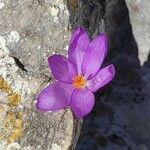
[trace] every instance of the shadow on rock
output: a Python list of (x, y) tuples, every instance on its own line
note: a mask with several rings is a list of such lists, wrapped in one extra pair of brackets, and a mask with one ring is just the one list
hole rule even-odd
[[(130, 23), (128, 10), (124, 0), (109, 0), (111, 1), (103, 0), (81, 0), (78, 4), (76, 0), (72, 0), (72, 3), (68, 3), (68, 7), (70, 12), (70, 23), (72, 28), (78, 25), (84, 26), (88, 31), (91, 37), (101, 32), (106, 32), (109, 37), (109, 52), (107, 57), (103, 65), (104, 66), (111, 63), (115, 64), (116, 71), (116, 75), (114, 80), (108, 85), (102, 89), (95, 93), (96, 101), (95, 106), (92, 112), (84, 119), (82, 128), (80, 138), (76, 147), (76, 150), (98, 150), (96, 149), (105, 150), (122, 150), (126, 149), (131, 150), (138, 150), (140, 144), (145, 144), (150, 146), (149, 136), (145, 133), (147, 132), (150, 133), (150, 129), (148, 127), (149, 122), (150, 124), (150, 119), (147, 118), (150, 112), (146, 106), (147, 105), (146, 98), (147, 98), (145, 86), (143, 79), (142, 72), (141, 74), (142, 67), (140, 66), (140, 62), (138, 58), (138, 48), (132, 32), (131, 24)], [(146, 66), (150, 69), (150, 61), (148, 61), (143, 68)], [(145, 123), (143, 126), (143, 122)]]

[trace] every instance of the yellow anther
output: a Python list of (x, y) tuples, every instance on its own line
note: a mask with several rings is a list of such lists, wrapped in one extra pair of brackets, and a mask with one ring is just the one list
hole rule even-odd
[(79, 75), (74, 76), (72, 80), (73, 82), (74, 87), (77, 88), (81, 88), (85, 86), (86, 85), (86, 81), (83, 76), (82, 74), (77, 74)]

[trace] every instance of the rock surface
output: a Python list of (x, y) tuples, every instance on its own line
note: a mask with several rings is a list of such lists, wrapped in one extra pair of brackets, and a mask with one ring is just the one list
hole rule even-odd
[(87, 0), (86, 2), (83, 0), (78, 4), (79, 8), (79, 11), (73, 12), (70, 18), (73, 27), (74, 26), (80, 24), (86, 27), (92, 37), (100, 32), (107, 32), (109, 39), (109, 51), (108, 56), (105, 61), (104, 65), (111, 63), (115, 64), (116, 72), (116, 76), (112, 83), (108, 85), (96, 93), (95, 92), (96, 102), (93, 112), (88, 116), (84, 120), (79, 141), (75, 150), (146, 150), (150, 149), (150, 118), (149, 120), (150, 112), (150, 97), (149, 93), (150, 89), (150, 59), (149, 55), (150, 45), (149, 33), (150, 25), (149, 8), (150, 2), (147, 0), (142, 1), (136, 0), (131, 1), (129, 0), (105, 0), (101, 1), (97, 0)]
[(129, 14), (133, 31), (134, 36), (138, 46), (139, 58), (142, 66), (148, 59), (148, 55), (150, 52), (150, 19), (149, 13), (150, 3), (148, 0), (142, 0), (144, 1), (138, 0), (133, 0), (132, 2), (128, 0), (126, 0), (127, 5), (130, 13)]
[(53, 112), (44, 113), (39, 111), (35, 107), (37, 93), (53, 79), (49, 71), (47, 60), (48, 56), (57, 53), (66, 54), (68, 39), (70, 36), (70, 31), (68, 31), (69, 14), (67, 7), (62, 0), (50, 1), (46, 0), (0, 0), (0, 149), (12, 150), (65, 150), (73, 147), (74, 141), (78, 135), (73, 133), (80, 127), (69, 109)]

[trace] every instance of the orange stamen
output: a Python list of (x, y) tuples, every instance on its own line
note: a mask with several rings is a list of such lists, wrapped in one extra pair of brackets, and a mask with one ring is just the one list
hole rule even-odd
[(72, 80), (73, 82), (74, 87), (77, 88), (81, 88), (85, 86), (86, 82), (86, 81), (83, 76), (82, 74), (77, 74), (79, 75), (74, 76)]

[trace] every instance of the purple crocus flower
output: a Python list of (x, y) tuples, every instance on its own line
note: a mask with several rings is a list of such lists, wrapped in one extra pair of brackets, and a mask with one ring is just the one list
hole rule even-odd
[(77, 118), (82, 118), (88, 114), (92, 109), (94, 105), (94, 101), (95, 101), (93, 92), (97, 90), (110, 82), (113, 78), (115, 74), (115, 70), (113, 64), (109, 65), (103, 68), (100, 67), (106, 55), (107, 51), (107, 36), (104, 34), (97, 35), (91, 42), (86, 32), (83, 27), (77, 27), (73, 33), (70, 41), (68, 53), (68, 58), (62, 55), (58, 54), (53, 55), (48, 58), (48, 60), (51, 70), (53, 76), (57, 81), (49, 85), (40, 92), (37, 98), (37, 108), (43, 111), (52, 111), (59, 110), (65, 108), (69, 106), (72, 110)]

